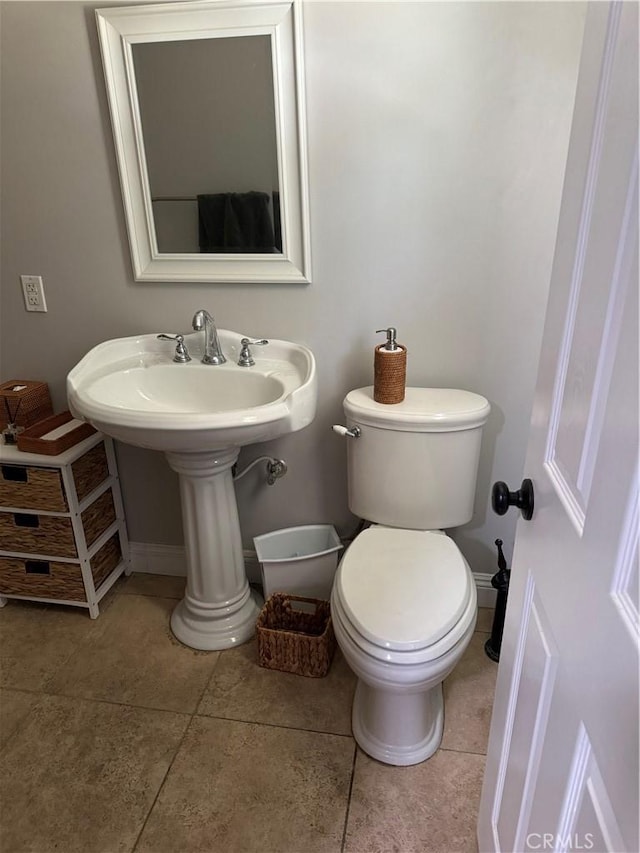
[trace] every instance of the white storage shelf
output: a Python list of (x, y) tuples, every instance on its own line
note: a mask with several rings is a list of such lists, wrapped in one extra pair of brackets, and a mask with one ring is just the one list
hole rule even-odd
[(111, 439), (97, 433), (62, 453), (52, 456), (21, 452), (15, 446), (0, 444), (0, 607), (10, 598), (65, 604), (87, 608), (92, 619), (98, 617), (100, 601), (120, 576), (131, 572), (127, 532), (115, 456)]

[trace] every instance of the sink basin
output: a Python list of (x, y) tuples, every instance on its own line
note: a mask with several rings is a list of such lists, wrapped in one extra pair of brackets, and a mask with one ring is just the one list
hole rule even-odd
[(193, 360), (185, 365), (172, 362), (175, 344), (150, 335), (112, 340), (96, 346), (69, 373), (67, 384), (69, 406), (74, 415), (88, 421), (104, 433), (124, 442), (156, 450), (185, 452), (246, 445), (271, 439), (302, 428), (313, 420), (317, 397), (315, 359), (307, 347), (283, 341), (273, 341), (253, 353), (257, 363), (250, 368), (236, 365), (243, 335), (219, 329), (220, 342), (227, 359), (226, 364), (213, 366), (201, 364), (203, 335), (197, 332), (184, 337)]
[(209, 412), (223, 413), (263, 406), (279, 399), (285, 391), (285, 385), (279, 379), (260, 373), (241, 373), (223, 368), (214, 374), (209, 366), (191, 364), (184, 370), (182, 365), (161, 365), (128, 368), (97, 378), (86, 391), (93, 402), (125, 410), (154, 413), (166, 413), (205, 414)]
[(221, 365), (202, 365), (204, 334), (199, 331), (184, 337), (193, 361), (181, 365), (172, 362), (176, 344), (150, 335), (112, 340), (94, 347), (69, 373), (67, 381), (68, 405), (74, 415), (89, 422), (105, 434), (126, 443), (165, 452), (168, 462), (179, 477), (187, 569), (187, 585), (184, 599), (176, 606), (171, 618), (171, 629), (180, 642), (197, 649), (212, 650), (227, 648), (252, 639), (262, 600), (249, 586), (246, 576), (232, 470), (242, 446), (271, 439), (310, 425), (315, 415), (317, 392), (315, 361), (310, 349), (293, 343), (274, 340), (254, 351), (255, 365), (246, 368), (237, 365), (243, 335), (218, 329), (218, 337), (227, 362)]

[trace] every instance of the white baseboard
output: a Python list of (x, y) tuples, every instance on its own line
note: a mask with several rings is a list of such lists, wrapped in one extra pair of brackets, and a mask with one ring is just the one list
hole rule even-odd
[[(129, 542), (132, 572), (177, 576), (186, 576), (186, 558), (184, 546), (161, 545), (136, 542)], [(261, 583), (260, 568), (255, 551), (247, 550), (243, 552), (247, 576), (250, 583)]]
[(147, 543), (129, 542), (132, 571), (138, 573), (148, 573), (177, 576), (186, 576), (186, 562), (184, 546), (160, 545)]
[[(179, 576), (186, 576), (186, 562), (184, 546), (159, 545), (146, 543), (130, 542), (132, 572)], [(491, 586), (491, 575), (484, 573), (474, 573), (478, 599), (478, 607), (495, 607), (496, 590)], [(250, 583), (261, 583), (260, 567), (254, 550), (244, 550), (244, 556), (246, 573)]]
[(476, 584), (478, 601), (478, 607), (494, 608), (496, 601), (496, 590), (491, 584), (492, 575), (485, 573), (473, 573), (474, 579)]

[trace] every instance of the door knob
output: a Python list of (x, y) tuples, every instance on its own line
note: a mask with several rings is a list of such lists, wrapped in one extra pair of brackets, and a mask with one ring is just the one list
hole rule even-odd
[(493, 486), (491, 499), (494, 512), (499, 515), (504, 515), (510, 506), (517, 506), (521, 511), (522, 517), (526, 520), (531, 520), (534, 508), (534, 495), (533, 484), (530, 479), (524, 479), (519, 490), (515, 492), (510, 492), (507, 484), (501, 481), (496, 482)]

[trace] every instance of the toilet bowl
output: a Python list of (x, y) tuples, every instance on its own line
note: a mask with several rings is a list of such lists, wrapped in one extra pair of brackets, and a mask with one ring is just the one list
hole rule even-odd
[(343, 402), (348, 426), (335, 428), (347, 439), (349, 508), (371, 525), (356, 537), (340, 561), (332, 590), (331, 607), (335, 636), (346, 660), (358, 678), (352, 713), (353, 734), (360, 747), (374, 758), (392, 765), (412, 765), (430, 758), (441, 742), (444, 718), (442, 684), (462, 656), (476, 625), (477, 603), (475, 584), (466, 560), (444, 530), (467, 523), (472, 517), (482, 429), (491, 409), (485, 398), (471, 392), (452, 389), (406, 388), (404, 401), (393, 406), (376, 403), (371, 386), (350, 392)]
[(336, 638), (348, 664), (359, 679), (351, 713), (354, 738), (367, 754), (385, 763), (396, 765), (411, 765), (426, 760), (436, 751), (442, 739), (443, 715), (442, 683), (461, 657), (475, 628), (477, 609), (476, 591), (469, 567), (453, 541), (441, 532), (403, 530), (372, 526), (359, 535), (347, 551), (338, 569), (332, 593), (331, 606)]

